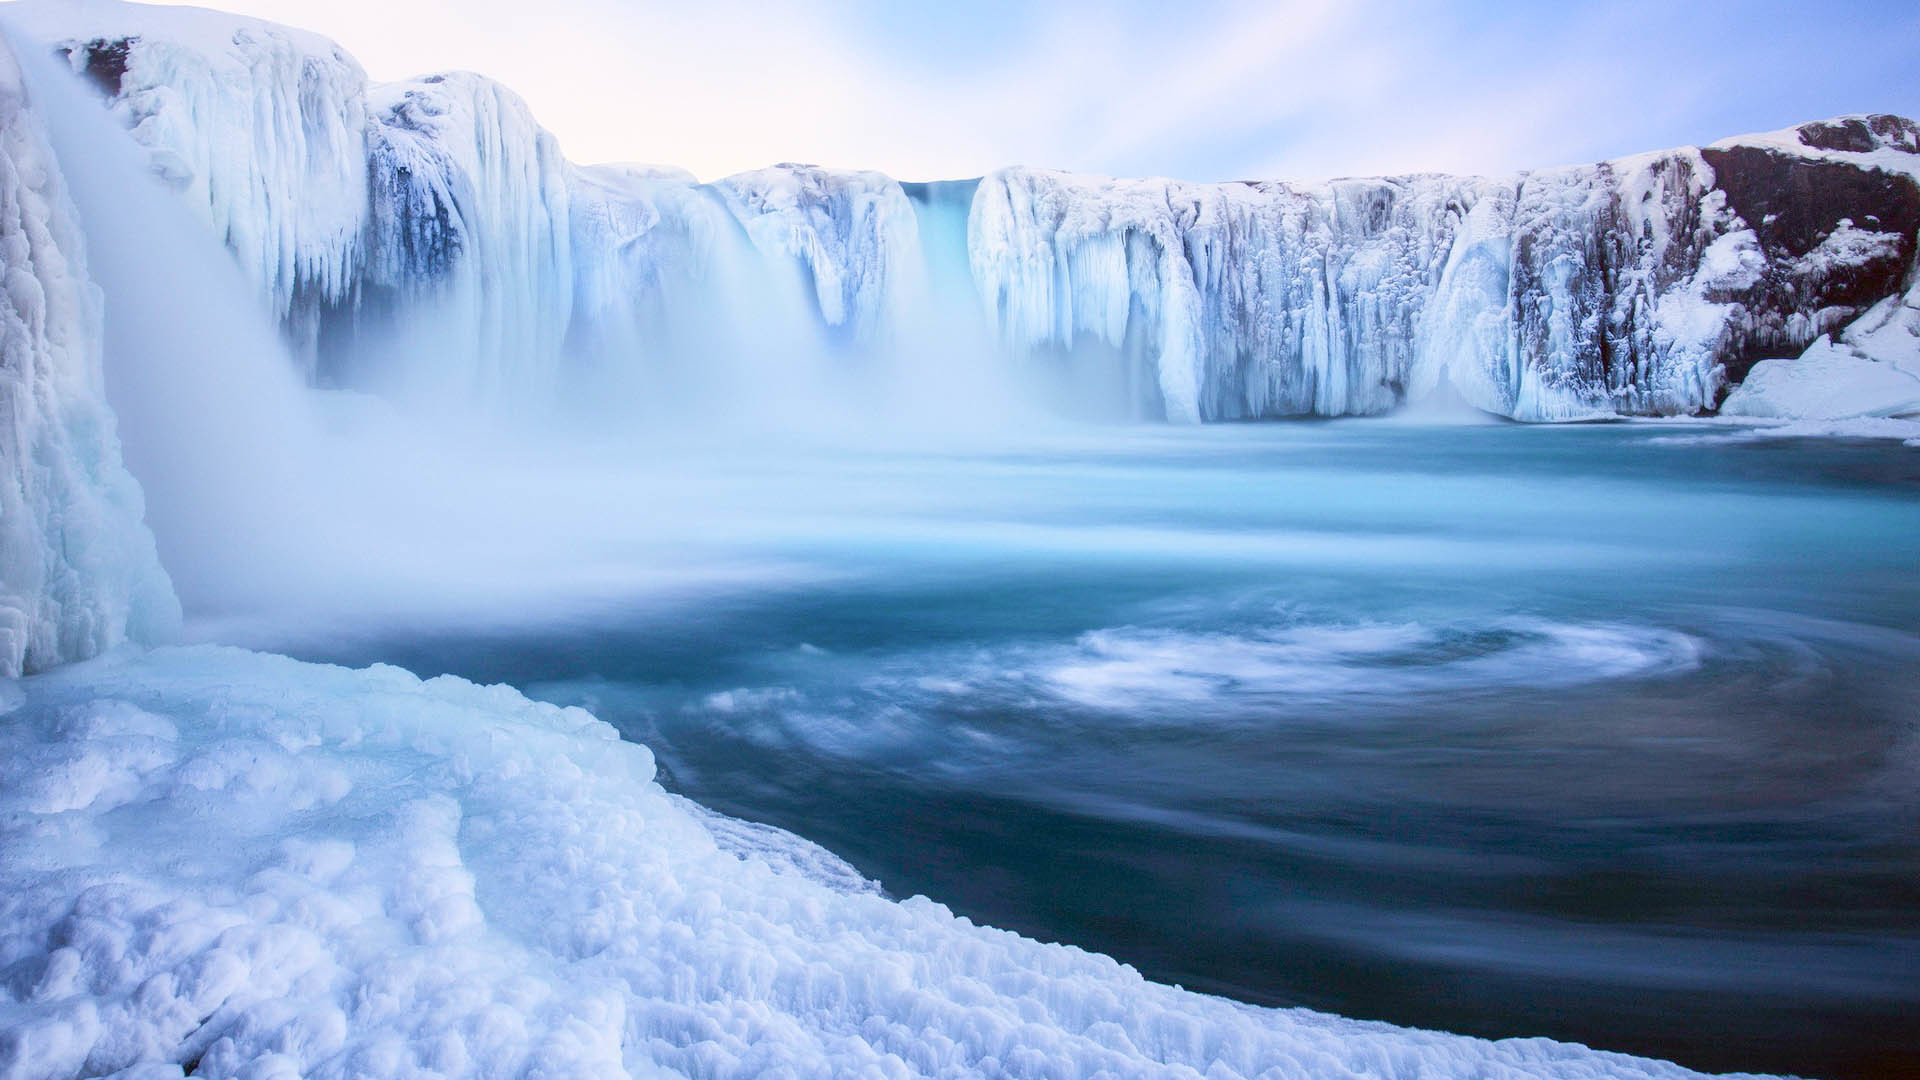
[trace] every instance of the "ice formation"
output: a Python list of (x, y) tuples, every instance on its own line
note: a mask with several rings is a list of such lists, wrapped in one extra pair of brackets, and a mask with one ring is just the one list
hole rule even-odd
[(1920, 417), (1920, 273), (1917, 269), (1908, 293), (1886, 298), (1835, 335), (1824, 334), (1796, 358), (1762, 360), (1723, 405), (1725, 415), (1790, 419), (1829, 420), (1857, 417)]
[[(1103, 180), (1030, 170), (1007, 170), (985, 179), (969, 222), (974, 271), (995, 322), (1013, 347), (1071, 349), (1090, 339), (1115, 351), (1173, 420), (1381, 413), (1444, 382), (1468, 402), (1489, 412), (1529, 421), (1694, 413), (1713, 408), (1728, 377), (1754, 348), (1804, 348), (1820, 325), (1843, 324), (1894, 283), (1912, 255), (1920, 214), (1920, 156), (1875, 134), (1870, 150), (1834, 152), (1772, 139), (1764, 150), (1739, 142), (1491, 180), (1432, 176), (1340, 181), (1305, 189), (1274, 183), (1219, 185)], [(1855, 192), (1826, 174), (1835, 168), (1847, 175), (1886, 169)], [(1730, 184), (1750, 171), (1769, 172), (1768, 187)], [(1779, 207), (1809, 185), (1829, 197)], [(1775, 226), (1782, 212), (1803, 220), (1793, 234)], [(1841, 215), (1871, 211), (1871, 229)], [(1886, 128), (1911, 142), (1912, 124)]]
[[(903, 347), (901, 333), (941, 323), (931, 309), (964, 291), (983, 342), (999, 340), (1006, 355), (968, 361), (1067, 374), (1071, 396), (1116, 398), (1131, 414), (1180, 420), (1380, 413), (1441, 389), (1491, 413), (1532, 421), (1711, 412), (1756, 362), (1792, 358), (1902, 289), (1920, 227), (1920, 127), (1892, 116), (1852, 117), (1707, 146), (1494, 179), (1424, 175), (1299, 186), (1101, 179), (1028, 169), (1005, 169), (972, 186), (967, 214), (928, 213), (933, 184), (905, 187), (880, 174), (787, 164), (702, 185), (682, 173), (568, 165), (516, 96), (488, 80), (463, 73), (374, 86), (332, 42), (248, 19), (90, 0), (82, 5), (23, 4), (25, 22), (107, 90), (122, 118), (232, 246), (321, 381), (537, 407), (568, 398), (646, 402), (691, 376), (736, 365), (744, 385), (820, 344), (863, 357)], [(967, 280), (927, 273), (933, 251), (966, 249)], [(1811, 380), (1847, 378), (1850, 366), (1816, 362), (1802, 369)], [(764, 330), (741, 336), (743, 307)], [(797, 268), (804, 305), (788, 301)]]
[(652, 754), (586, 714), (446, 677), (424, 682), (391, 667), (351, 671), (227, 649), (197, 646), (73, 665), (3, 689), (0, 764), (0, 1075), (25, 1080), (117, 1074), (133, 1076), (965, 1076), (1673, 1078), (1696, 1075), (1676, 1066), (1537, 1039), (1490, 1042), (1292, 1010), (1265, 1010), (1158, 984), (1105, 957), (976, 925), (921, 897), (894, 903), (823, 852), (776, 830), (723, 828), (656, 785)]
[(725, 178), (717, 184), (759, 248), (772, 255), (802, 260), (812, 281), (820, 318), (828, 327), (843, 328), (856, 338), (883, 343), (900, 329), (890, 321), (902, 316), (923, 285), (919, 231), (914, 211), (900, 184), (876, 172), (838, 173), (808, 165), (785, 164)]
[(140, 490), (123, 466), (114, 417), (105, 400), (102, 375), (99, 296), (86, 271), (84, 244), (57, 163), (28, 100), (15, 57), (0, 41), (0, 308), (0, 677), (7, 678), (98, 653), (125, 640), (161, 637), (178, 617), (178, 607), (145, 524)]

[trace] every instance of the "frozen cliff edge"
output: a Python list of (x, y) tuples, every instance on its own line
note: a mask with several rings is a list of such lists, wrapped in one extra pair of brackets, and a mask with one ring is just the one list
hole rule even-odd
[(129, 639), (150, 640), (166, 635), (180, 613), (145, 523), (140, 489), (122, 464), (116, 425), (102, 386), (100, 296), (87, 274), (83, 239), (51, 148), (29, 102), (14, 53), (0, 40), (0, 679), (91, 656)]
[[(924, 185), (789, 164), (704, 184), (666, 170), (572, 166), (515, 95), (482, 77), (453, 73), (380, 86), (326, 39), (236, 16), (99, 1), (56, 5), (27, 0), (17, 17), (105, 90), (121, 119), (237, 254), (318, 382), (527, 409), (576, 398), (617, 409), (680, 391), (690, 371), (752, 384), (799, 353), (946, 355), (939, 363), (999, 364), (1068, 381), (1067, 398), (1111, 400), (1129, 414), (1181, 421), (1380, 413), (1439, 390), (1500, 416), (1539, 421), (1710, 413), (1756, 364), (1796, 359), (1909, 287), (1920, 221), (1920, 126), (1893, 116), (1845, 117), (1772, 134), (1496, 179), (1423, 175), (1305, 185), (1102, 179), (1029, 169), (1005, 169), (978, 182), (964, 217), (929, 212)], [(964, 291), (979, 355), (924, 340), (929, 305)], [(1888, 375), (1814, 356), (1788, 381), (1820, 387)], [(1766, 410), (1799, 409), (1776, 364), (1761, 370)], [(965, 251), (960, 279), (931, 267), (939, 251)]]
[(1697, 1076), (1677, 1066), (1537, 1039), (1491, 1042), (1293, 1010), (1261, 1009), (1158, 984), (1105, 957), (976, 925), (923, 898), (893, 903), (806, 842), (770, 830), (744, 843), (657, 786), (652, 755), (586, 713), (447, 677), (424, 682), (392, 667), (353, 671), (228, 649), (197, 647), (92, 661), (0, 687), (0, 1075), (27, 1080), (88, 1076), (403, 1076), (929, 1076), (940, 1075), (1588, 1078)]
[(1340, 180), (1305, 189), (1280, 183), (1191, 184), (1160, 180), (1108, 180), (1026, 169), (1006, 170), (984, 180), (968, 222), (974, 273), (995, 322), (1011, 346), (1072, 351), (1091, 341), (1116, 353), (1170, 419), (1381, 413), (1445, 384), (1476, 407), (1521, 421), (1704, 413), (1759, 360), (1794, 355), (1901, 291), (1913, 265), (1920, 218), (1920, 124), (1890, 116), (1839, 119), (1782, 133), (1498, 179), (1433, 176)]

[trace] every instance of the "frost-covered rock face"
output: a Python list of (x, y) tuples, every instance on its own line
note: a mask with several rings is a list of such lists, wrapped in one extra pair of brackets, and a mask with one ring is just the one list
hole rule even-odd
[[(1106, 181), (1031, 170), (1006, 170), (985, 180), (969, 224), (974, 270), (994, 322), (1012, 347), (1071, 349), (1090, 338), (1116, 351), (1118, 363), (1147, 366), (1161, 411), (1174, 420), (1379, 413), (1444, 384), (1487, 412), (1536, 421), (1703, 412), (1758, 355), (1803, 349), (1822, 328), (1844, 323), (1896, 287), (1920, 222), (1919, 159), (1887, 142), (1848, 152), (1736, 143), (1492, 180), (1433, 176), (1339, 181), (1306, 190), (1279, 184), (1194, 185), (1163, 181)], [(1907, 131), (1896, 118), (1872, 118), (1881, 129)]]
[[(981, 330), (1017, 365), (1065, 369), (1081, 396), (1116, 396), (1131, 413), (1180, 421), (1379, 413), (1438, 391), (1507, 417), (1536, 421), (1708, 412), (1759, 361), (1793, 357), (1901, 290), (1920, 224), (1920, 127), (1898, 117), (1861, 115), (1690, 149), (1498, 178), (1412, 176), (1300, 186), (1103, 179), (1010, 168), (979, 182), (965, 225), (971, 292), (981, 300)], [(327, 40), (238, 17), (100, 2), (74, 7), (26, 2), (24, 20), (99, 83), (156, 161), (226, 236), (322, 382), (536, 408), (571, 399), (636, 400), (701, 368), (783, 363), (782, 339), (864, 355), (914, 347), (901, 336), (935, 322), (927, 256), (959, 239), (921, 234), (945, 215), (918, 214), (901, 186), (883, 175), (785, 164), (702, 186), (683, 174), (571, 167), (510, 91), (470, 74), (370, 87), (355, 63)], [(796, 265), (810, 289), (803, 312), (783, 293)]]
[[(354, 328), (344, 339), (321, 340), (321, 363), (333, 362), (336, 381), (379, 387), (390, 385), (496, 403), (537, 402), (552, 394), (572, 308), (573, 267), (568, 167), (553, 137), (535, 123), (522, 100), (495, 82), (464, 72), (375, 87), (368, 95), (365, 158), (369, 198), (355, 292), (335, 318)], [(385, 362), (385, 370), (366, 371), (364, 365)]]
[(0, 679), (93, 655), (125, 640), (159, 638), (180, 616), (145, 523), (140, 490), (122, 465), (116, 426), (102, 387), (99, 295), (86, 274), (84, 246), (51, 149), (29, 103), (13, 53), (0, 41)]
[(757, 245), (769, 254), (801, 260), (811, 275), (821, 320), (861, 340), (883, 340), (898, 330), (891, 322), (905, 313), (923, 264), (917, 223), (911, 204), (899, 184), (878, 172), (838, 173), (812, 166), (791, 163), (725, 178), (717, 184)]
[(139, 1066), (138, 1077), (580, 1077), (683, 1076), (1412, 1077), (1524, 1080), (1696, 1077), (1676, 1066), (1537, 1039), (1490, 1042), (1292, 1010), (1260, 1009), (1158, 984), (1105, 957), (976, 925), (921, 897), (896, 904), (825, 852), (783, 832), (719, 820), (658, 787), (651, 753), (588, 715), (447, 677), (424, 682), (391, 667), (354, 672), (226, 649), (195, 648), (69, 667), (0, 691), (0, 1075), (27, 1080), (107, 1075)]
[(365, 147), (367, 78), (357, 62), (329, 40), (290, 29), (190, 8), (161, 12), (132, 5), (23, 6), (28, 26), (53, 16), (64, 27), (59, 37), (72, 65), (110, 93), (114, 110), (151, 154), (155, 171), (178, 187), (226, 241), (277, 314), (309, 339), (319, 307), (344, 302), (355, 290), (368, 211), (368, 158)]

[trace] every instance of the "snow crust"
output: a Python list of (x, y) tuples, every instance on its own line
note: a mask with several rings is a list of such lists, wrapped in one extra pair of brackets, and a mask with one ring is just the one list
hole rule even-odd
[(199, 647), (98, 660), (6, 685), (0, 727), (0, 1075), (27, 1080), (85, 1075), (194, 1076), (1166, 1076), (1582, 1078), (1695, 1076), (1677, 1066), (1536, 1039), (1490, 1042), (1292, 1010), (1263, 1010), (1154, 983), (1106, 957), (978, 926), (921, 897), (893, 903), (828, 854), (776, 830), (725, 821), (661, 790), (650, 753), (584, 712), (445, 677), (424, 682), (391, 667), (351, 671), (228, 649)]
[(54, 155), (27, 99), (15, 55), (0, 41), (0, 678), (96, 654), (130, 638), (150, 641), (164, 636), (179, 619), (179, 609), (144, 521), (141, 491), (123, 465), (115, 420), (105, 398), (102, 377), (99, 294), (86, 272), (84, 243)]

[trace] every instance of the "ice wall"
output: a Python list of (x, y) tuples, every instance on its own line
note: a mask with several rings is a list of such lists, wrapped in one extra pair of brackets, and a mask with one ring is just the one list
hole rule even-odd
[[(1013, 349), (1072, 351), (1091, 341), (1112, 351), (1115, 365), (1144, 368), (1142, 409), (1189, 421), (1280, 415), (1380, 413), (1445, 383), (1479, 409), (1531, 422), (1708, 411), (1760, 350), (1805, 348), (1822, 326), (1844, 324), (1886, 293), (1889, 270), (1911, 257), (1920, 204), (1909, 123), (1876, 117), (1887, 132), (1844, 154), (1776, 138), (1491, 179), (1430, 176), (1338, 181), (1306, 189), (1271, 183), (1201, 185), (1159, 180), (1104, 180), (1026, 169), (1000, 171), (984, 180), (969, 222), (973, 269), (992, 321)], [(1825, 207), (1781, 206), (1808, 188), (1826, 194)], [(1783, 211), (1808, 219), (1802, 236), (1774, 229)], [(1748, 178), (1767, 172), (1778, 194)]]
[(47, 40), (57, 25), (71, 63), (110, 93), (114, 113), (150, 151), (153, 169), (181, 191), (229, 245), (274, 312), (310, 341), (319, 307), (351, 297), (364, 260), (362, 246), (368, 218), (367, 79), (357, 63), (329, 40), (290, 29), (193, 8), (158, 10), (132, 5), (81, 2), (61, 5), (21, 5), (16, 15), (28, 32)]
[[(1180, 421), (1380, 413), (1442, 390), (1487, 411), (1532, 422), (1711, 411), (1757, 361), (1793, 357), (1898, 291), (1920, 227), (1920, 148), (1912, 121), (1857, 116), (1724, 143), (1498, 179), (1420, 175), (1312, 185), (1104, 179), (1028, 169), (1003, 169), (976, 184), (965, 218), (966, 277), (939, 273), (951, 189), (901, 185), (880, 174), (785, 164), (703, 185), (667, 170), (571, 166), (510, 91), (463, 73), (377, 87), (330, 41), (237, 17), (107, 2), (54, 6), (28, 0), (27, 21), (103, 88), (156, 162), (225, 235), (320, 382), (540, 410), (567, 399), (638, 410), (698, 383), (723, 400), (836, 353), (850, 371), (885, 370), (908, 380), (960, 364), (1008, 364), (1047, 376), (1063, 399), (1101, 399), (1127, 414)], [(948, 317), (964, 293), (969, 328)], [(979, 343), (968, 359), (939, 344)], [(914, 358), (877, 370), (874, 357)]]
[(144, 522), (141, 491), (123, 466), (115, 421), (105, 399), (102, 376), (100, 295), (87, 275), (84, 244), (60, 172), (26, 91), (15, 55), (0, 39), (0, 677), (13, 677), (100, 652), (130, 638), (150, 640), (165, 635), (180, 613)]
[(367, 95), (365, 228), (353, 295), (333, 306), (334, 328), (346, 323), (352, 332), (316, 344), (337, 380), (352, 385), (470, 398), (495, 406), (539, 406), (561, 381), (561, 353), (572, 311), (571, 171), (552, 137), (535, 123), (522, 100), (498, 84), (466, 72), (376, 87)]

